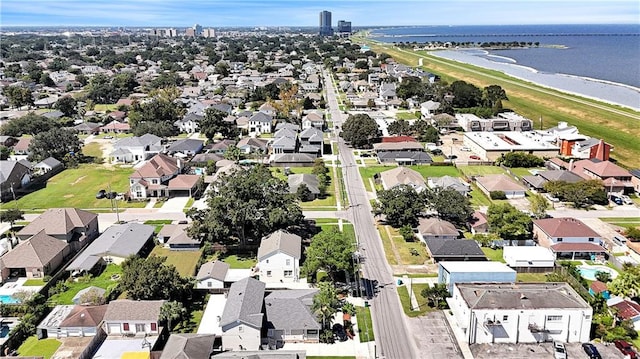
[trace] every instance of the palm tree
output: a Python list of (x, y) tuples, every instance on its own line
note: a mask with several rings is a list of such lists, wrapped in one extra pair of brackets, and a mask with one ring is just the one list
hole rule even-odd
[(331, 283), (323, 282), (318, 284), (319, 292), (314, 296), (313, 301), (312, 310), (318, 319), (322, 321), (322, 328), (328, 328), (327, 319), (331, 319), (337, 311), (338, 303), (337, 292)]
[(165, 302), (160, 309), (160, 321), (167, 321), (167, 328), (170, 330), (172, 327), (172, 320), (181, 320), (186, 311), (182, 303), (175, 301), (171, 301), (169, 302)]

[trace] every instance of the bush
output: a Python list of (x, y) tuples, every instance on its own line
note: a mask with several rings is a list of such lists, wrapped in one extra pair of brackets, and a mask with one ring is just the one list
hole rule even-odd
[(504, 191), (491, 191), (490, 194), (490, 198), (493, 200), (502, 200), (507, 199), (506, 195)]
[(534, 167), (539, 167), (544, 165), (544, 159), (540, 157), (530, 154), (523, 152), (510, 152), (503, 155), (497, 160), (497, 164), (512, 168), (513, 167), (523, 167), (527, 168)]
[(405, 225), (400, 228), (399, 231), (405, 241), (410, 242), (416, 241), (415, 240), (415, 236), (413, 230), (413, 228), (409, 225)]

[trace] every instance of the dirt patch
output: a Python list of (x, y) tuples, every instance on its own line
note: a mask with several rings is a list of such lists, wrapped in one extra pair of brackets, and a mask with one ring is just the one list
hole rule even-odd
[(65, 198), (71, 198), (75, 196), (76, 195), (71, 194), (68, 194), (63, 196)]
[(69, 185), (73, 185), (72, 186), (78, 183), (83, 180), (86, 176), (81, 176), (72, 183)]

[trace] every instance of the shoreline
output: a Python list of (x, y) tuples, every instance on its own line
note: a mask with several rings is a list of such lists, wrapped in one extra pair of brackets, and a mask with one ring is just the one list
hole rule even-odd
[[(464, 49), (460, 50), (447, 50), (427, 51), (427, 54), (441, 58), (501, 72), (517, 79), (529, 82), (547, 88), (613, 105), (630, 109), (636, 111), (640, 111), (640, 89), (629, 85), (604, 80), (559, 73), (547, 73), (538, 71), (537, 69), (513, 63), (496, 62), (481, 56), (471, 54), (464, 51), (473, 49)], [(472, 50), (484, 50), (478, 48)]]

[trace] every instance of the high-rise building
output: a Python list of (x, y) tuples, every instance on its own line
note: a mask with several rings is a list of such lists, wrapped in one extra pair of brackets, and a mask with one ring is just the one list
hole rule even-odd
[(319, 34), (322, 36), (329, 36), (333, 35), (333, 32), (331, 18), (331, 12), (327, 11), (322, 11), (319, 15)]
[(213, 38), (217, 35), (215, 35), (215, 30), (211, 28), (208, 28), (203, 30), (203, 36), (206, 38)]
[(342, 36), (347, 36), (352, 33), (351, 32), (351, 21), (340, 20), (338, 21), (337, 30), (338, 34)]
[(196, 36), (195, 31), (195, 29), (191, 28), (186, 28), (185, 32), (185, 36), (188, 37), (194, 37)]
[(201, 25), (197, 24), (194, 24), (193, 28), (194, 32), (194, 35), (197, 37), (202, 36), (203, 29)]

